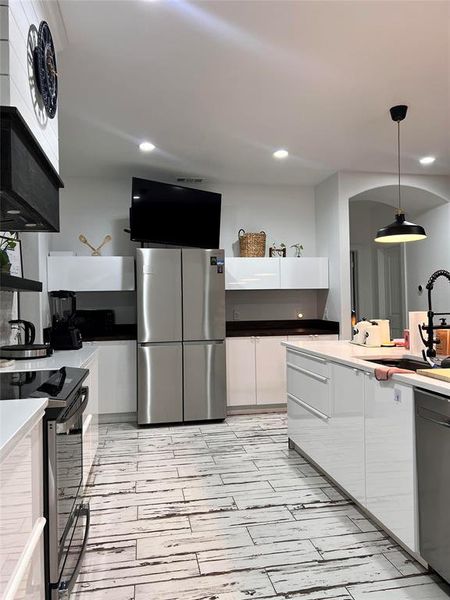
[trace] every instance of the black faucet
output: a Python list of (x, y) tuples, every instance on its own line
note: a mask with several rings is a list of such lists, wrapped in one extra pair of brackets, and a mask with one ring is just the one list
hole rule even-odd
[[(440, 319), (441, 321), (441, 325), (434, 325), (433, 320), (434, 316), (439, 316), (450, 315), (450, 313), (436, 313), (432, 311), (431, 291), (433, 290), (435, 281), (440, 277), (446, 277), (450, 283), (450, 272), (446, 270), (442, 269), (434, 272), (429, 279), (425, 288), (428, 290), (428, 310), (427, 314), (428, 318), (428, 323), (421, 326), (419, 324), (419, 329), (422, 340), (427, 349), (421, 351), (425, 360), (433, 358), (436, 356), (436, 351), (434, 345), (439, 341), (434, 338), (434, 330), (441, 329), (450, 329), (450, 325), (447, 325), (445, 318)], [(424, 338), (422, 330), (427, 332), (427, 339)]]

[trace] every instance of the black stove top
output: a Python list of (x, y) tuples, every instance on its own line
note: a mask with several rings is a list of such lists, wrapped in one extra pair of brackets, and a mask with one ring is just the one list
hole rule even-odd
[(0, 372), (0, 400), (24, 399), (29, 398), (47, 398), (64, 402), (68, 400), (81, 383), (88, 376), (89, 370), (70, 367), (64, 367), (58, 370), (40, 370), (34, 371)]

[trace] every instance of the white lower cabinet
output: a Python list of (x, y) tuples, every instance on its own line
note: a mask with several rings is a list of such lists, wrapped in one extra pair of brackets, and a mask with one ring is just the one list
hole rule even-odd
[(358, 501), (364, 505), (366, 500), (365, 487), (364, 415), (364, 393), (365, 375), (363, 371), (342, 365), (333, 364), (331, 372), (332, 403), (330, 425), (330, 440), (332, 449), (329, 460), (329, 474)]
[(99, 383), (98, 414), (125, 413), (137, 413), (137, 394), (136, 390), (137, 374), (136, 359), (137, 347), (136, 340), (118, 340), (116, 341), (98, 341), (94, 343), (98, 350), (98, 377)]
[[(227, 406), (286, 405), (286, 349), (281, 343), (285, 341), (304, 341), (309, 339), (330, 340), (338, 340), (338, 335), (324, 335), (319, 334), (312, 336), (307, 335), (297, 336), (267, 336), (237, 337), (227, 338), (226, 342), (227, 380)], [(313, 380), (310, 385), (320, 388), (318, 398), (322, 398), (326, 393), (326, 406), (321, 407), (325, 414), (328, 410), (328, 389), (324, 390), (325, 386)]]
[(227, 406), (244, 406), (256, 404), (256, 367), (255, 342), (253, 337), (236, 338), (226, 338), (226, 361), (227, 383)]
[(336, 334), (306, 334), (303, 335), (288, 336), (288, 341), (303, 341), (301, 342), (308, 341), (338, 341), (340, 335)]
[(378, 382), (373, 375), (366, 375), (365, 380), (365, 415), (366, 505), (369, 511), (377, 518), (413, 551), (417, 551), (416, 518), (417, 513), (416, 498), (414, 403), (412, 387), (393, 382)]
[(280, 343), (287, 340), (287, 336), (262, 336), (258, 337), (226, 338), (227, 386), (227, 406), (280, 405), (286, 404), (286, 368), (285, 349)]
[(4, 459), (0, 466), (0, 565), (0, 588), (3, 600), (43, 600), (45, 596), (43, 557), (43, 532), (46, 520), (43, 516), (43, 448), (42, 421), (39, 421), (28, 434), (24, 436)]
[(256, 384), (256, 402), (258, 405), (281, 404), (286, 402), (286, 348), (280, 343), (287, 340), (286, 336), (269, 336), (267, 337), (256, 337), (255, 342)]

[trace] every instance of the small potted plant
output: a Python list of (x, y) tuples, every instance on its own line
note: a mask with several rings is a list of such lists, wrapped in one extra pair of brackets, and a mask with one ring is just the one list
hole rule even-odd
[(269, 256), (272, 257), (286, 257), (286, 245), (282, 242), (278, 248), (274, 242), (273, 244), (269, 249)]
[(0, 268), (1, 272), (6, 273), (10, 273), (11, 265), (10, 259), (8, 254), (8, 250), (14, 249), (16, 245), (16, 241), (12, 239), (1, 238), (0, 245)]
[(301, 257), (303, 249), (304, 249), (302, 244), (298, 243), (290, 246), (291, 248), (295, 248), (296, 254), (295, 252), (295, 257)]

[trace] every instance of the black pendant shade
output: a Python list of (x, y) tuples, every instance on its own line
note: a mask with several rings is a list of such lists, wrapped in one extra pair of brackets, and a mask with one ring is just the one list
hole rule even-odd
[(418, 241), (427, 237), (424, 229), (422, 226), (406, 221), (404, 213), (398, 213), (395, 218), (395, 221), (385, 227), (379, 229), (376, 236), (375, 241), (381, 243), (403, 243), (413, 241)]
[(404, 212), (401, 206), (401, 180), (400, 157), (400, 122), (405, 119), (408, 107), (405, 105), (399, 105), (391, 108), (390, 112), (392, 120), (397, 123), (397, 141), (398, 177), (398, 207), (394, 222), (378, 230), (377, 234), (374, 241), (380, 243), (403, 243), (421, 240), (427, 238), (424, 228), (419, 225), (406, 221)]

